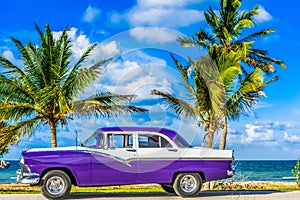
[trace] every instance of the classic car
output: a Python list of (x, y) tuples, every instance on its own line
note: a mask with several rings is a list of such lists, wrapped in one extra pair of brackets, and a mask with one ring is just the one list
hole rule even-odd
[(234, 171), (231, 166), (233, 159), (233, 150), (221, 150), (199, 147), (192, 147), (175, 131), (163, 128), (141, 127), (105, 127), (97, 130), (80, 145), (72, 147), (44, 148), (40, 148), (30, 149), (22, 152), (22, 158), (20, 162), (20, 168), (17, 172), (17, 182), (33, 185), (39, 185), (42, 193), (46, 198), (53, 199), (61, 199), (68, 196), (72, 185), (83, 186), (98, 186), (113, 185), (136, 184), (160, 184), (165, 191), (179, 195), (183, 197), (190, 197), (199, 195), (203, 182), (228, 178), (234, 175)]

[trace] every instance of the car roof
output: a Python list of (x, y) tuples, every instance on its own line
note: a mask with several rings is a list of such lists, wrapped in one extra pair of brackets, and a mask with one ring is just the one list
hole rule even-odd
[(129, 131), (138, 132), (157, 132), (165, 135), (171, 139), (173, 140), (176, 136), (178, 133), (172, 130), (164, 128), (152, 127), (103, 127), (96, 130), (98, 132), (131, 132)]

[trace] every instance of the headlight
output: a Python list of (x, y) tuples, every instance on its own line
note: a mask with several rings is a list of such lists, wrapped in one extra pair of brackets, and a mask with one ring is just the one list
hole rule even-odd
[(29, 173), (30, 172), (30, 168), (25, 164), (24, 159), (23, 157), (22, 157), (19, 164), (20, 164), (21, 171), (24, 172)]

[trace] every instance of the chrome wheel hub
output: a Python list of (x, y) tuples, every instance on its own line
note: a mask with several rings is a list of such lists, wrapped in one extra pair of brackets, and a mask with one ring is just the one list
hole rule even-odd
[(183, 191), (188, 193), (192, 192), (196, 189), (197, 183), (197, 181), (194, 176), (188, 175), (186, 175), (182, 177), (180, 181), (180, 187)]
[(63, 179), (61, 177), (57, 176), (52, 176), (54, 177), (49, 178), (46, 183), (46, 187), (48, 192), (53, 195), (57, 195), (63, 192), (63, 191), (65, 187), (65, 183)]

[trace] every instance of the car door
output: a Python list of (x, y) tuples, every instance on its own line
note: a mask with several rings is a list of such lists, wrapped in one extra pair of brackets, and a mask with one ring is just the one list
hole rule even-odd
[(137, 155), (134, 139), (133, 141), (134, 135), (131, 133), (107, 133), (104, 147), (98, 154), (94, 154), (92, 162), (92, 170), (93, 182), (97, 185), (120, 184), (128, 183), (132, 183), (136, 180), (137, 172), (137, 167), (136, 163)]
[(138, 160), (138, 168), (137, 166), (138, 175), (137, 177), (138, 181), (156, 182), (158, 183), (169, 182), (172, 178), (174, 171), (178, 170), (180, 166), (179, 157), (179, 150), (175, 145), (169, 138), (162, 134), (156, 133), (138, 133), (138, 146), (137, 150)]

